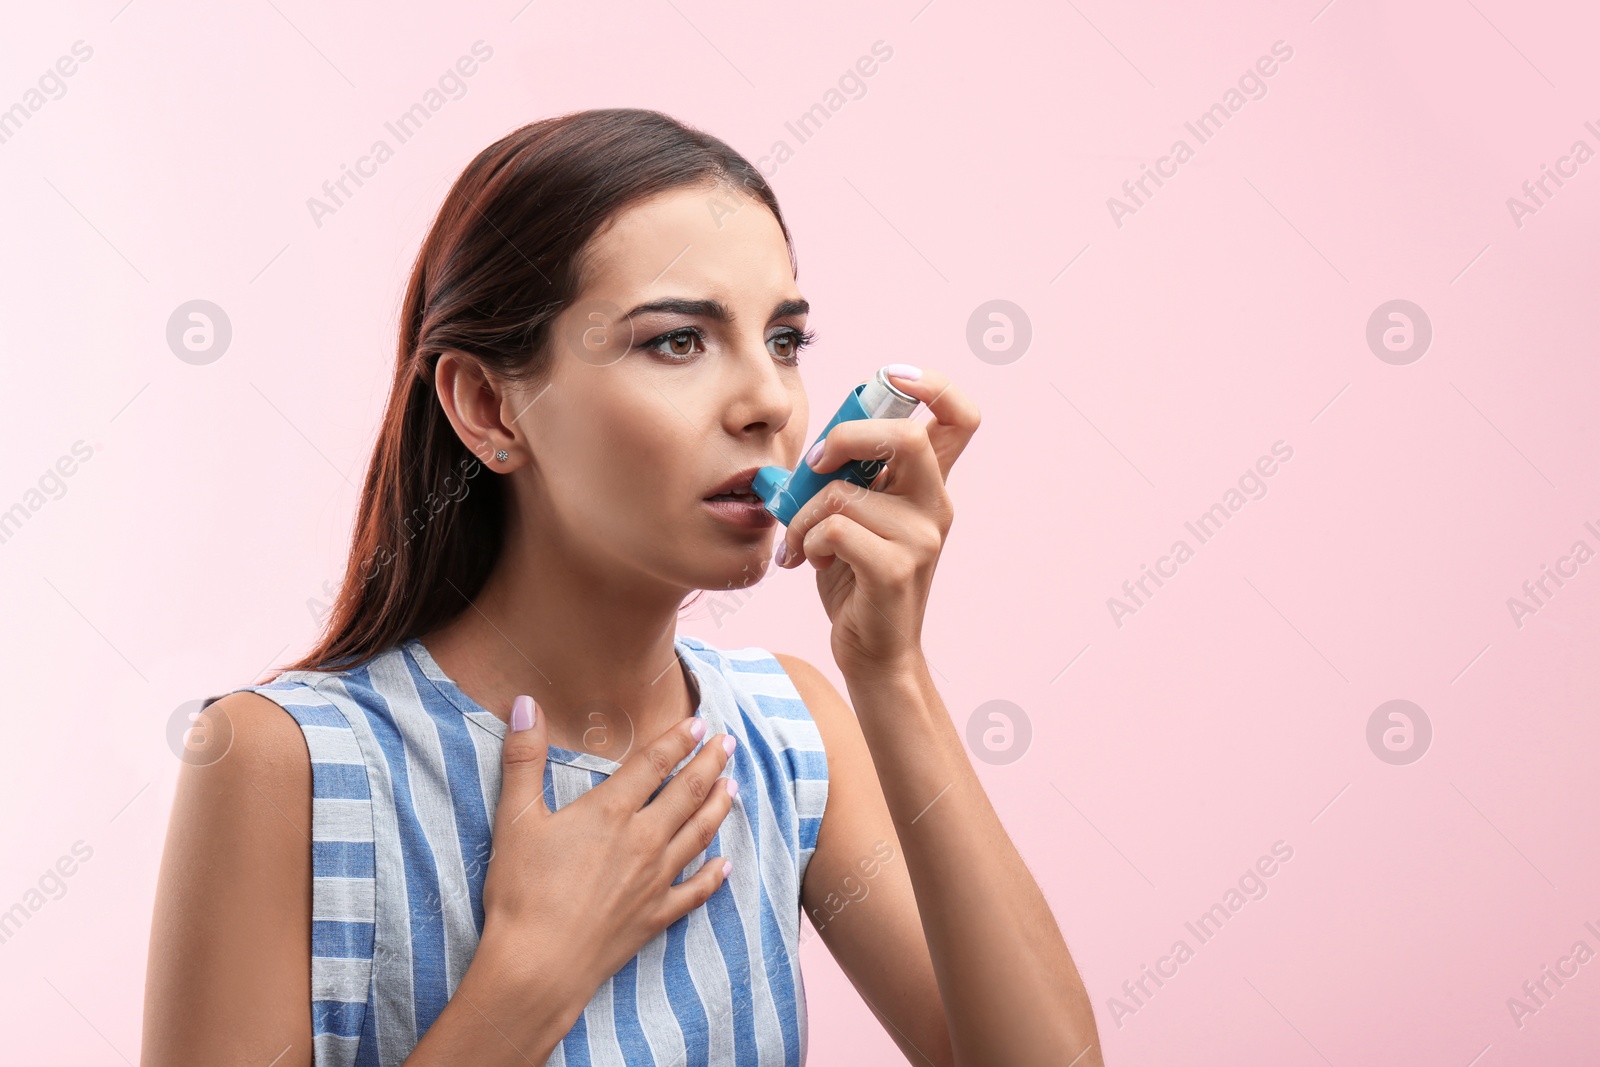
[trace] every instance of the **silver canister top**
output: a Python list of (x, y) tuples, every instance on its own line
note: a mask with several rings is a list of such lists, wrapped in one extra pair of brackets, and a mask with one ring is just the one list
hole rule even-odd
[(890, 382), (883, 368), (880, 368), (873, 379), (868, 381), (859, 396), (860, 403), (870, 418), (892, 418), (907, 417), (913, 413), (919, 404), (919, 400), (901, 391)]

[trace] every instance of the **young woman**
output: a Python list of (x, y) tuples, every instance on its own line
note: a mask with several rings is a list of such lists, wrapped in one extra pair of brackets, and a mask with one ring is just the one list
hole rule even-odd
[[(783, 529), (744, 496), (757, 467), (796, 464), (808, 438), (799, 353), (810, 340), (786, 225), (763, 177), (724, 143), (653, 111), (612, 108), (527, 125), (481, 152), (451, 189), (421, 250), (405, 294), (393, 390), (363, 490), (345, 579), (321, 643), (285, 672), (208, 704), (204, 724), (226, 754), (183, 766), (162, 866), (147, 981), (144, 1051), (146, 1064), (801, 1064), (808, 1028), (798, 956), (802, 910), (910, 1062), (921, 1064), (1100, 1064), (1091, 1007), (1049, 907), (983, 793), (920, 652), (920, 630), (931, 579), (953, 515), (945, 477), (980, 422), (977, 408), (939, 372), (895, 364), (894, 384), (926, 403), (933, 417), (839, 424), (808, 463), (825, 473), (852, 459), (889, 458), (870, 492), (835, 482)], [(758, 648), (724, 650), (675, 632), (686, 594), (750, 586), (765, 574), (775, 541), (778, 567), (812, 564), (854, 710), (813, 665)]]

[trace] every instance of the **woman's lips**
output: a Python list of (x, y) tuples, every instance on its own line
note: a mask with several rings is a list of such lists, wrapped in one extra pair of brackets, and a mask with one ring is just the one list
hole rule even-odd
[(704, 504), (718, 517), (733, 524), (747, 528), (758, 529), (770, 527), (778, 521), (767, 511), (762, 500), (753, 494), (741, 495), (722, 494), (703, 500)]

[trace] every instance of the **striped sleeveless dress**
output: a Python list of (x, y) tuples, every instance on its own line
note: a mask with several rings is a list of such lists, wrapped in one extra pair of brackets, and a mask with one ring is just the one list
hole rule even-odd
[[(315, 1063), (320, 1067), (398, 1066), (438, 1016), (466, 972), (483, 927), (482, 891), (500, 785), (504, 722), (478, 705), (444, 674), (422, 643), (412, 637), (350, 671), (286, 671), (268, 684), (240, 687), (275, 700), (298, 722), (309, 748), (312, 773), (312, 1005)], [(733, 733), (739, 744), (724, 774), (736, 778), (741, 790), (710, 846), (674, 880), (675, 884), (718, 856), (732, 860), (730, 879), (707, 903), (674, 922), (601, 986), (547, 1062), (551, 1067), (727, 1064), (754, 1067), (803, 1064), (807, 1048), (806, 1002), (799, 962), (800, 886), (815, 846), (827, 795), (827, 763), (817, 727), (786, 672), (763, 648), (723, 650), (678, 634), (674, 650), (695, 683), (708, 734)], [(609, 759), (552, 745), (548, 751), (544, 798), (553, 812), (571, 803), (622, 765)]]

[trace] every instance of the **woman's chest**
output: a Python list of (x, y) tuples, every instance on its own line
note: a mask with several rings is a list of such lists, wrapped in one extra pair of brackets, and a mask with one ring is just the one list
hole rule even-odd
[[(673, 878), (674, 883), (693, 875), (706, 861), (732, 861), (730, 878), (708, 902), (660, 931), (596, 990), (551, 1063), (746, 1063), (802, 1063), (806, 1006), (799, 964), (800, 889), (796, 863), (798, 827), (771, 798), (769, 782), (751, 773), (710, 845)], [(437, 1018), (469, 967), (483, 929), (482, 889), (493, 854), (493, 819), (499, 786), (487, 766), (480, 782), (469, 789), (417, 767), (389, 817), (392, 833), (377, 833), (375, 864), (374, 998), (380, 1030), (385, 1022), (421, 1036)], [(606, 779), (594, 770), (552, 763), (547, 769), (546, 801), (556, 817)], [(581, 879), (571, 891), (583, 893)]]

